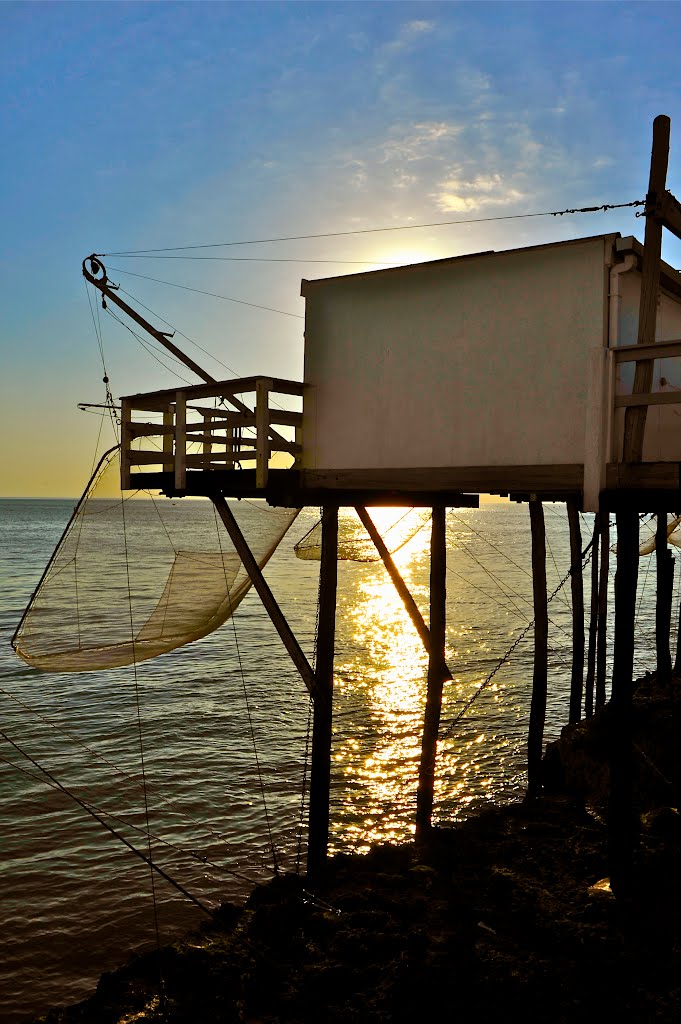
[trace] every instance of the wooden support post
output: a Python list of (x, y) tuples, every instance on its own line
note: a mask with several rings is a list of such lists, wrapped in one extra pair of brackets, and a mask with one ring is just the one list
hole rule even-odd
[(607, 627), (608, 605), (609, 574), (610, 536), (609, 516), (608, 512), (601, 512), (600, 537), (600, 559), (597, 638), (596, 673), (596, 710), (604, 706), (606, 699), (607, 644)]
[[(162, 439), (163, 455), (164, 453), (163, 471), (167, 473), (174, 473), (173, 448), (173, 433), (164, 433)], [(167, 428), (174, 428), (174, 415), (171, 406), (163, 410), (163, 426)]]
[(177, 391), (175, 405), (175, 489), (180, 492), (185, 491), (186, 487), (186, 395), (184, 391)]
[(446, 596), (446, 543), (445, 506), (433, 506), (432, 511), (430, 589), (429, 657), (426, 701), (417, 793), (416, 828), (416, 838), (422, 838), (430, 831), (434, 798), (434, 789), (437, 742), (441, 712), (443, 686), (447, 673), (445, 660)]
[(278, 605), (231, 511), (222, 495), (214, 494), (211, 499), (227, 530), (241, 560), (277, 631), (311, 695), (316, 697), (316, 683), (315, 674)]
[(599, 541), (601, 513), (596, 513), (593, 525), (590, 608), (586, 678), (585, 685), (585, 695), (584, 712), (586, 719), (593, 716), (596, 664), (596, 653), (598, 622), (599, 592)]
[(546, 578), (546, 546), (543, 507), (540, 500), (532, 499), (529, 504), (531, 525), (534, 620), (534, 669), (528, 733), (528, 781), (527, 796), (533, 798), (541, 792), (541, 765), (547, 697), (548, 633), (548, 616)]
[(657, 593), (656, 598), (656, 633), (657, 679), (658, 683), (665, 684), (670, 681), (672, 668), (670, 649), (671, 610), (673, 587), (674, 561), (667, 543), (667, 512), (657, 512), (656, 544)]
[(323, 871), (327, 859), (329, 826), (334, 656), (337, 572), (338, 508), (324, 506), (322, 516), (319, 613), (315, 675), (315, 684), (310, 779), (308, 857), (307, 862), (308, 874), (315, 882)]
[(634, 642), (639, 551), (638, 514), (629, 509), (617, 512), (617, 569), (615, 583), (615, 629), (612, 686), (610, 704), (610, 798), (608, 814), (609, 844), (609, 862), (611, 886), (616, 895), (626, 895), (630, 890), (634, 847), (637, 830), (634, 818), (632, 798), (632, 703)]
[[(398, 593), (421, 640), (426, 651), (430, 652), (430, 632), (423, 619), (422, 615), (393, 560), (379, 532), (376, 528), (366, 508), (356, 506), (355, 510), (360, 520), (371, 538)], [(452, 675), (445, 664), (446, 679), (451, 679)]]
[[(655, 342), (660, 272), (660, 263), (663, 225), (654, 215), (657, 198), (665, 192), (669, 152), (670, 118), (660, 114), (654, 121), (649, 183), (645, 212), (646, 218), (642, 267), (637, 344), (643, 344)], [(625, 408), (623, 461), (628, 462), (641, 462), (647, 411), (646, 405)], [(653, 360), (639, 360), (636, 365), (632, 394), (650, 393), (652, 389)]]
[(567, 501), (570, 541), (571, 589), (572, 599), (573, 639), (572, 666), (569, 711), (569, 723), (576, 723), (581, 719), (583, 684), (585, 639), (584, 634), (584, 613), (583, 580), (581, 549), (581, 536), (578, 504), (574, 501)]

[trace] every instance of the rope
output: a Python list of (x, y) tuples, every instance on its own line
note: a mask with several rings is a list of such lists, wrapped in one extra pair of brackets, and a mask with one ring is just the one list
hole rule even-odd
[(487, 223), (491, 222), (533, 218), (547, 216), (560, 216), (568, 214), (602, 212), (620, 208), (645, 206), (645, 200), (603, 205), (598, 206), (518, 214), (501, 215), (477, 218), (467, 218), (416, 224), (406, 224), (393, 226), (350, 230), (301, 235), (207, 244), (178, 246), (162, 248), (108, 252), (94, 255), (103, 257), (110, 256), (127, 256), (175, 251), (179, 251), (280, 242), (284, 241), (301, 240), (359, 235), (467, 224)]
[[(534, 627), (535, 620), (532, 619), (512, 644), (504, 655), (480, 685), (476, 691), (466, 703), (462, 709), (449, 724), (441, 737), (442, 740), (446, 739), (458, 723), (465, 715), (472, 705), (487, 687), (497, 673), (508, 660), (529, 631)], [(574, 563), (546, 601), (549, 605), (571, 576), (578, 563)], [(588, 563), (588, 556), (594, 542), (592, 538), (581, 554), (582, 570)]]
[[(159, 357), (143, 338), (121, 319), (111, 310), (107, 307), (107, 313), (131, 334), (146, 351), (161, 365), (175, 376), (181, 381), (189, 386), (192, 386), (192, 382), (183, 377), (174, 368)], [(175, 361), (182, 365), (179, 360)]]
[[(217, 864), (205, 855), (193, 850), (180, 846), (161, 836), (153, 834), (154, 840), (179, 854), (196, 860), (202, 864), (212, 867), (219, 872), (231, 875), (253, 886), (257, 884), (255, 880), (222, 865)], [(90, 809), (140, 833), (146, 837), (147, 833), (143, 828), (105, 808), (93, 804), (86, 800), (82, 801)], [(48, 778), (37, 775), (1, 754), (0, 760), (20, 772), (27, 777), (56, 791), (60, 791), (60, 787)]]
[[(159, 954), (161, 947), (152, 852), (152, 840), (150, 828), (148, 798), (146, 784), (145, 760), (136, 654), (129, 563), (125, 508), (125, 503), (121, 492), (121, 503), (124, 549), (130, 629), (130, 635), (132, 647), (134, 688), (138, 730), (143, 799), (148, 848), (148, 860), (150, 867), (150, 877), (154, 927)], [(165, 1006), (165, 989), (160, 957), (159, 957), (159, 981), (162, 1002)]]
[(117, 273), (121, 273), (152, 281), (184, 290), (201, 294), (242, 305), (276, 313), (299, 319), (305, 319), (302, 315), (280, 310), (275, 308), (242, 300), (216, 293), (180, 284), (176, 282), (170, 282), (146, 275), (138, 274), (115, 267), (107, 268)]
[[(35, 709), (4, 688), (0, 687), (0, 693), (18, 704), (33, 716), (62, 736), (77, 744), (123, 778), (130, 784), (141, 790), (143, 786), (136, 778), (109, 760), (102, 754), (89, 746), (78, 736), (51, 721)], [(156, 794), (159, 805), (165, 805), (194, 825), (203, 830), (210, 836), (230, 848), (223, 834), (219, 833), (209, 825), (195, 818), (169, 798)], [(226, 867), (222, 867), (221, 870), (251, 883), (256, 884), (252, 880)], [(184, 852), (205, 862), (204, 856), (176, 847)], [(154, 839), (167, 845), (174, 846), (168, 841), (154, 834)], [(155, 792), (152, 787), (147, 786), (148, 792)], [(107, 812), (110, 816), (115, 817), (111, 812)], [(133, 828), (138, 827), (127, 822)]]
[(174, 879), (157, 864), (151, 860), (140, 850), (132, 844), (120, 833), (111, 826), (90, 806), (65, 786), (47, 769), (38, 762), (4, 732), (0, 729), (0, 736), (13, 747), (35, 767), (50, 780), (54, 787), (62, 792), (76, 803), (132, 852), (147, 864), (151, 870), (156, 872), (212, 918), (212, 911)]
[[(246, 709), (256, 768), (261, 793), (275, 876), (279, 876), (279, 867), (267, 802), (264, 784), (258, 753), (255, 733), (248, 696), (235, 619), (235, 615), (231, 613), (230, 617), (232, 625), (239, 670)], [(223, 571), (229, 599), (231, 604), (231, 591), (224, 563), (221, 533), (218, 523), (217, 511), (213, 503), (213, 511), (219, 548), (223, 566)]]

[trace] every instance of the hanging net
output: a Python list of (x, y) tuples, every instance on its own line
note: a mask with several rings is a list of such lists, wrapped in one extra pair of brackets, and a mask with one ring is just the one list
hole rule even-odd
[[(653, 553), (656, 548), (656, 525), (655, 520), (651, 520), (642, 525), (642, 531), (648, 533), (648, 537), (641, 542), (639, 548), (639, 555), (642, 556)], [(667, 523), (667, 541), (675, 546), (681, 547), (681, 530), (677, 529), (681, 521), (681, 517), (675, 517)], [(613, 550), (617, 551), (616, 544)]]
[[(103, 456), (68, 525), (27, 608), (12, 641), (15, 650), (29, 664), (45, 671), (78, 671), (113, 668), (152, 658), (204, 637), (225, 622), (247, 594), (252, 583), (209, 499), (171, 499), (144, 492), (121, 495), (119, 453), (115, 448)], [(299, 510), (277, 510), (242, 501), (231, 508), (260, 568), (268, 562)]]
[[(345, 514), (340, 509), (338, 543), (338, 559), (361, 562), (375, 562), (380, 560), (380, 555), (354, 511), (348, 510)], [(381, 529), (383, 539), (391, 555), (396, 553), (410, 541), (430, 520), (430, 510), (412, 509), (406, 510), (394, 510), (394, 521)], [(321, 560), (321, 520), (293, 547), (297, 558), (308, 560)]]

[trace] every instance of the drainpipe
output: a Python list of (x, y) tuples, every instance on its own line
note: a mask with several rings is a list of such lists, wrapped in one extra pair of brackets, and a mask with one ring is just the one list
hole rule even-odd
[(619, 314), (619, 303), (621, 296), (619, 282), (619, 276), (637, 267), (637, 256), (633, 253), (629, 253), (622, 262), (616, 263), (610, 268), (609, 314), (609, 332), (608, 339), (609, 347), (616, 347), (618, 340)]
[[(633, 252), (625, 257), (623, 261), (612, 266), (610, 270), (609, 319), (608, 344), (610, 349), (616, 348), (619, 341), (619, 318), (621, 294), (620, 289), (620, 275), (636, 269), (638, 265), (638, 258)], [(609, 385), (606, 397), (607, 405), (605, 448), (608, 461), (613, 458), (613, 437), (615, 430), (615, 417), (613, 405), (616, 382), (614, 372), (609, 373)], [(616, 452), (615, 459), (621, 458), (621, 452)]]
[(619, 275), (636, 267), (636, 257), (632, 253), (621, 262), (613, 263), (608, 260), (609, 271), (608, 340), (607, 347), (601, 344), (590, 351), (586, 397), (585, 437), (583, 494), (583, 511), (598, 512), (600, 507), (600, 495), (605, 485), (606, 465), (612, 458), (614, 383), (614, 357), (612, 351), (618, 340), (620, 289)]

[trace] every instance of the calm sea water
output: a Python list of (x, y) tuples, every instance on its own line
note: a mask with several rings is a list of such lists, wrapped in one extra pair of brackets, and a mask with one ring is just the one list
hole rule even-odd
[[(254, 593), (249, 594), (232, 620), (203, 640), (137, 667), (92, 673), (43, 673), (28, 667), (12, 652), (8, 641), (73, 508), (70, 501), (7, 500), (0, 502), (2, 730), (55, 779), (100, 812), (107, 822), (140, 849), (147, 849), (139, 742), (142, 733), (153, 858), (205, 905), (244, 898), (253, 884), (272, 876), (273, 847), (280, 866), (292, 871), (305, 851), (304, 818), (301, 814), (309, 720), (307, 693)], [(0, 1020), (12, 1024), (53, 1004), (73, 1002), (91, 991), (100, 973), (155, 942), (149, 869), (10, 744), (0, 739), (0, 795), (3, 823), (0, 845)], [(359, 850), (376, 840), (405, 840), (412, 834), (426, 667), (425, 653), (380, 563), (339, 563), (331, 831), (333, 850)], [(445, 687), (445, 724), (472, 695), (532, 618), (527, 506), (499, 505), (448, 512), (447, 657), (456, 679)], [(532, 631), (439, 748), (435, 818), (442, 823), (459, 819), (484, 802), (520, 796), (525, 782), (524, 749), (532, 670)], [(292, 546), (317, 520), (316, 510), (303, 511), (265, 573), (308, 657), (313, 658), (319, 563), (296, 559)], [(550, 673), (547, 738), (555, 737), (566, 720), (570, 670), (570, 584), (550, 604)], [(155, 894), (162, 943), (201, 920), (202, 912), (157, 876)], [(429, 530), (427, 525), (398, 552), (396, 560), (427, 620)], [(637, 670), (653, 667), (654, 561), (641, 559)], [(549, 591), (568, 570), (568, 533), (564, 506), (547, 505)], [(256, 524), (264, 509), (242, 503), (238, 511)], [(375, 513), (377, 524), (387, 529), (398, 513)], [(180, 512), (191, 533), (192, 502)], [(357, 532), (350, 512), (343, 533)], [(583, 517), (583, 534), (587, 537), (592, 517)]]

